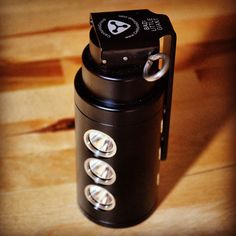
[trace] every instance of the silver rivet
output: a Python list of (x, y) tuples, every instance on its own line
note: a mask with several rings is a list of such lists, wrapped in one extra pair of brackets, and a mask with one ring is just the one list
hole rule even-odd
[(94, 158), (89, 158), (85, 161), (84, 166), (86, 172), (97, 184), (110, 185), (114, 183), (116, 179), (116, 175), (114, 170), (109, 164), (104, 161)]
[(86, 131), (84, 135), (84, 140), (85, 144), (88, 148), (90, 150), (94, 153), (96, 157), (102, 156), (101, 157), (109, 158), (115, 155), (117, 148), (114, 140), (108, 135), (100, 131), (91, 129), (91, 130)]
[(107, 60), (103, 59), (102, 62), (102, 64), (106, 64), (107, 62)]
[(123, 59), (124, 61), (128, 61), (128, 57), (126, 56), (124, 56)]
[(85, 195), (88, 201), (93, 205), (96, 210), (102, 210), (109, 211), (113, 209), (115, 207), (116, 203), (114, 196), (107, 190), (105, 188), (95, 185), (89, 185), (85, 187), (84, 192)]

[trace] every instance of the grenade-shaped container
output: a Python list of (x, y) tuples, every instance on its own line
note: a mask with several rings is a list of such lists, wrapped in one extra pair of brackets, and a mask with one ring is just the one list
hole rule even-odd
[(132, 11), (92, 13), (90, 20), (91, 25), (90, 36), (90, 42), (83, 52), (82, 59), (82, 67), (75, 76), (75, 105), (77, 189), (78, 203), (83, 213), (94, 222), (110, 227), (126, 227), (139, 223), (148, 217), (157, 206), (159, 173), (160, 160), (165, 159), (167, 154), (168, 133), (169, 127), (174, 62), (175, 48), (175, 33), (167, 16), (153, 13), (147, 10), (136, 10)]

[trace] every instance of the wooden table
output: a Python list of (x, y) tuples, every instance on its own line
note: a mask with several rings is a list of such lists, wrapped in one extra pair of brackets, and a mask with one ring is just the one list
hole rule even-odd
[[(0, 90), (0, 158), (0, 235), (92, 235), (152, 236), (161, 235), (236, 235), (236, 159), (235, 91), (236, 65), (236, 8), (233, 0), (209, 0), (157, 1), (153, 0), (139, 1), (91, 1), (62, 0), (54, 1), (22, 1), (12, 0), (0, 2), (0, 73), (1, 77)], [(125, 229), (110, 229), (99, 226), (86, 219), (77, 208), (76, 199), (74, 121), (73, 78), (81, 63), (81, 53), (88, 40), (89, 26), (88, 22), (89, 12), (141, 8), (148, 8), (155, 12), (168, 14), (172, 21), (178, 36), (178, 41), (168, 161), (161, 163), (160, 205), (150, 218), (137, 226)]]

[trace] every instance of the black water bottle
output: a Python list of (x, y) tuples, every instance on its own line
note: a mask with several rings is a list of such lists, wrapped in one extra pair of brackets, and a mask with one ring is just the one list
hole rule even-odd
[(82, 67), (75, 76), (75, 107), (77, 178), (78, 203), (83, 213), (90, 219), (99, 224), (110, 227), (126, 227), (139, 223), (148, 217), (157, 207), (159, 170), (160, 160), (166, 159), (167, 151), (173, 77), (176, 37), (174, 30), (167, 16), (153, 13), (148, 10), (133, 10), (130, 11), (92, 13), (90, 19), (91, 28), (90, 33), (90, 41), (83, 51), (82, 60)]

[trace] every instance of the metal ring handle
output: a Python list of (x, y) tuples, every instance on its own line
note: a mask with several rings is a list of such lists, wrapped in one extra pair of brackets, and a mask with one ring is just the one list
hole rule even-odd
[[(164, 75), (167, 71), (169, 67), (169, 58), (166, 54), (160, 53), (156, 53), (158, 54), (151, 55), (149, 56), (147, 61), (145, 65), (144, 64), (143, 75), (144, 79), (149, 82), (153, 82), (160, 79), (160, 78), (164, 76)], [(163, 67), (156, 73), (152, 75), (149, 75), (149, 72), (152, 65), (154, 61), (158, 60), (161, 59), (162, 59), (164, 63), (163, 62)]]

